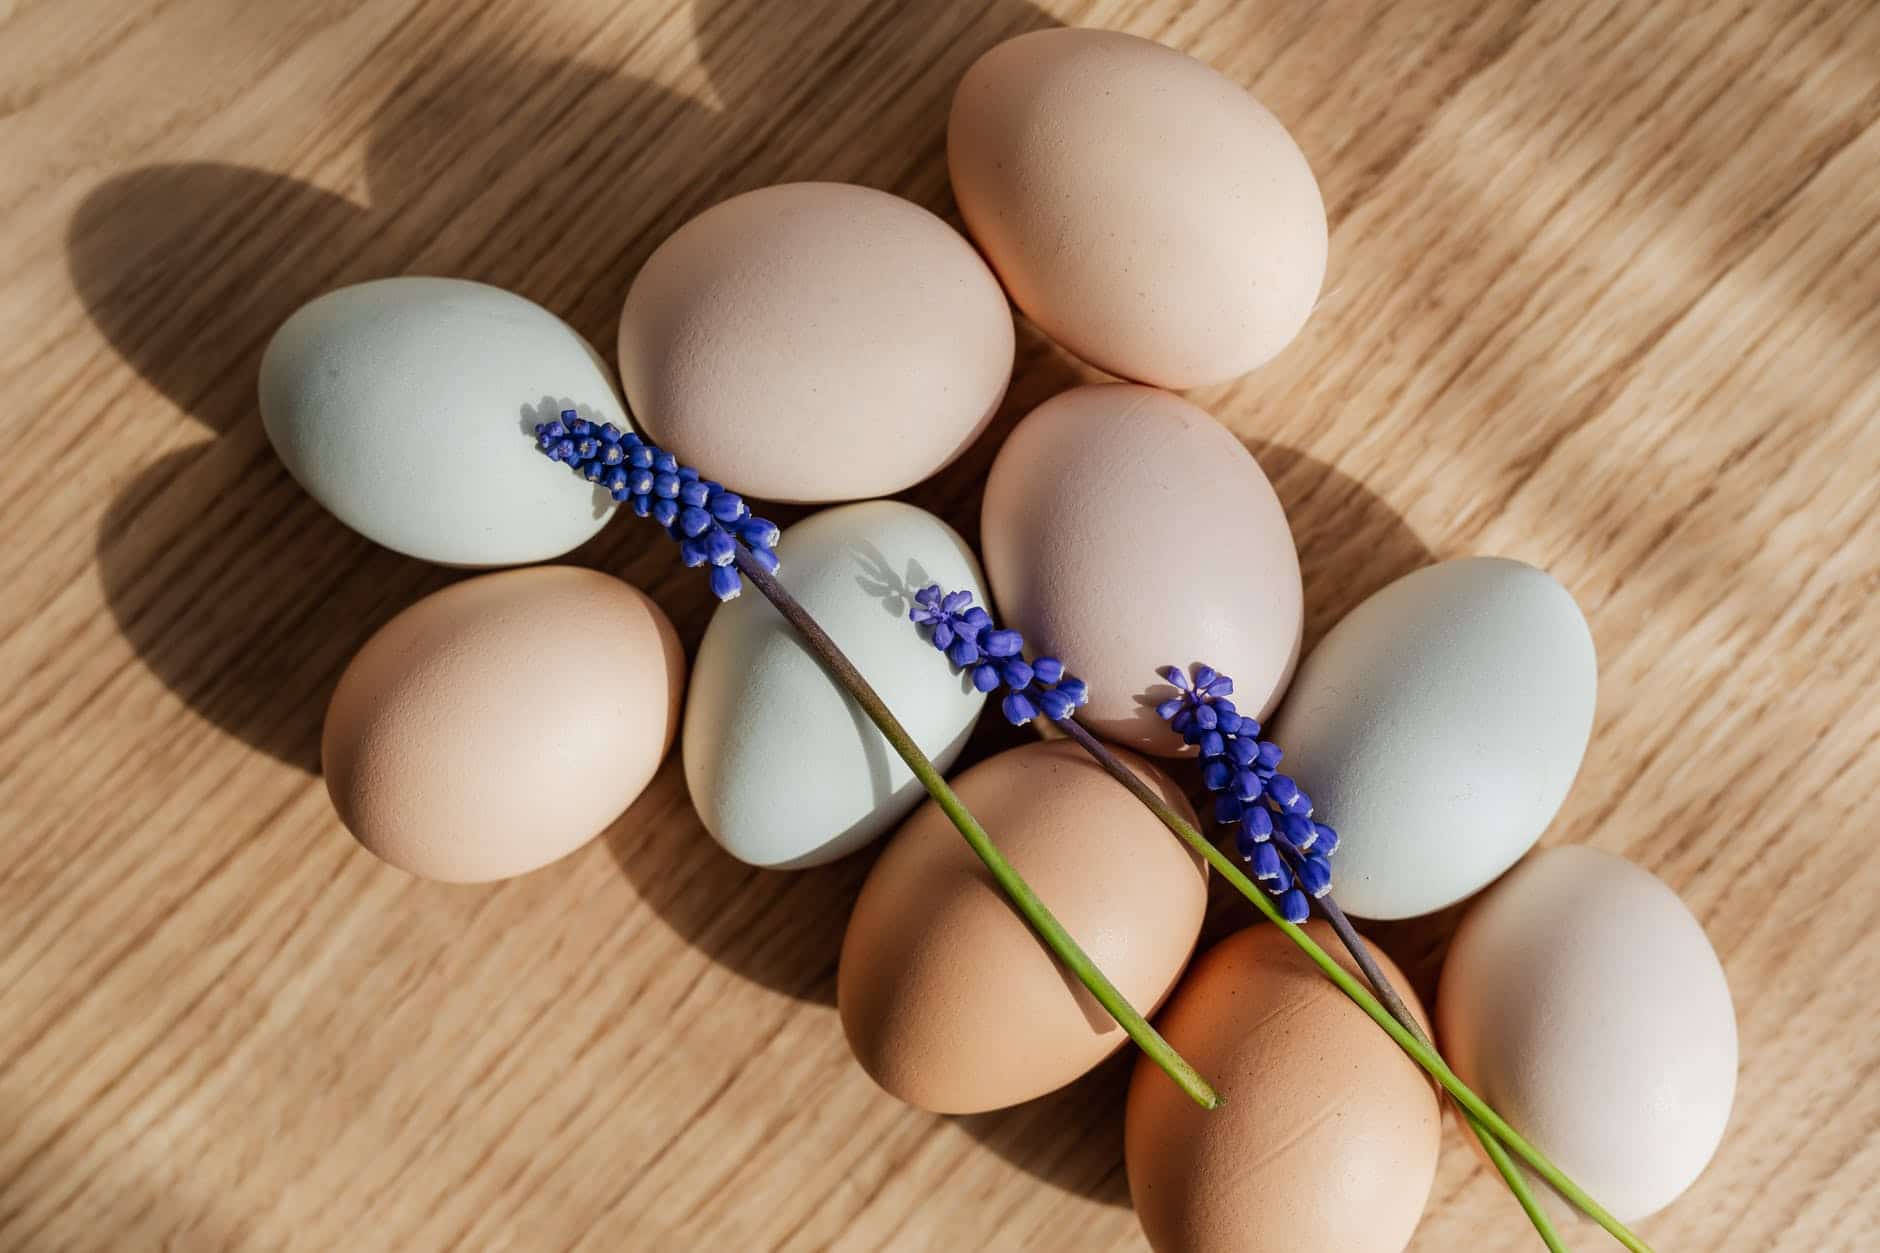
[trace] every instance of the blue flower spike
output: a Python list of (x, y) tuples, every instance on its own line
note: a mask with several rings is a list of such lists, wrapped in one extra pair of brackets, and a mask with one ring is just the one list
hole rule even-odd
[(1157, 706), (1157, 714), (1199, 752), (1203, 784), (1215, 797), (1214, 819), (1221, 825), (1236, 826), (1236, 850), (1287, 921), (1299, 925), (1310, 916), (1310, 900), (1324, 898), (1333, 886), (1330, 858), (1340, 841), (1332, 826), (1312, 820), (1313, 802), (1292, 777), (1276, 772), (1283, 755), (1277, 744), (1261, 739), (1258, 720), (1241, 714), (1231, 699), (1233, 681), (1212, 667), (1198, 664), (1190, 672), (1171, 665), (1159, 672), (1177, 693)]
[(709, 567), (710, 588), (720, 602), (739, 596), (743, 584), (734, 562), (741, 543), (764, 570), (772, 573), (780, 566), (774, 550), (781, 533), (775, 524), (753, 515), (741, 496), (679, 464), (672, 454), (611, 423), (594, 424), (568, 408), (554, 420), (536, 425), (537, 448), (551, 460), (567, 464), (575, 473), (606, 490), (614, 501), (628, 505), (636, 516), (654, 519), (679, 545), (682, 562), (689, 568)]
[(970, 591), (945, 592), (936, 584), (915, 591), (908, 617), (916, 625), (927, 629), (930, 642), (948, 657), (956, 671), (967, 671), (976, 690), (989, 694), (1004, 688), (1006, 692), (1000, 703), (1002, 714), (1014, 725), (1024, 725), (1041, 716), (1057, 722), (1068, 718), (1089, 699), (1086, 684), (1066, 672), (1061, 660), (1049, 655), (1026, 659), (1024, 639), (1019, 631), (997, 628), (984, 608), (973, 605)]

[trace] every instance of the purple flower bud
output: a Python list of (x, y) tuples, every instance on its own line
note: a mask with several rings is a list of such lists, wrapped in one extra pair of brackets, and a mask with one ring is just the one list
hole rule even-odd
[(1183, 703), (1180, 698), (1173, 698), (1156, 705), (1156, 716), (1165, 721), (1171, 721), (1181, 712)]
[(973, 668), (971, 678), (974, 688), (983, 693), (988, 693), (999, 687), (1000, 679), (997, 669), (990, 662), (982, 662)]
[(1021, 657), (1011, 657), (1000, 663), (1000, 676), (1007, 686), (1016, 689), (1028, 688), (1034, 679), (1034, 668)]
[(1002, 703), (1002, 711), (1007, 720), (1014, 725), (1024, 725), (1034, 719), (1038, 713), (1037, 708), (1023, 692), (1014, 691), (1007, 694)]
[(1295, 781), (1286, 775), (1276, 774), (1266, 781), (1264, 792), (1285, 812), (1298, 812), (1297, 801), (1302, 794)]
[(1088, 692), (1086, 683), (1079, 678), (1072, 676), (1066, 676), (1055, 684), (1055, 690), (1063, 693), (1073, 701), (1075, 705), (1080, 707), (1088, 703)]
[(704, 509), (694, 506), (686, 506), (681, 509), (677, 518), (677, 525), (683, 536), (690, 537), (697, 537), (702, 535), (714, 525), (710, 516)]
[(1269, 883), (1276, 882), (1287, 873), (1281, 855), (1271, 842), (1262, 842), (1254, 844), (1247, 857), (1252, 869), (1252, 876), (1258, 881)]
[(1062, 720), (1069, 717), (1075, 712), (1076, 704), (1061, 691), (1054, 689), (1045, 689), (1038, 694), (1038, 704), (1046, 717), (1054, 721)]
[(703, 482), (695, 480), (681, 482), (678, 498), (683, 506), (702, 509), (710, 498), (710, 492)]
[(1177, 666), (1170, 665), (1163, 668), (1161, 672), (1162, 676), (1180, 691), (1187, 692), (1191, 690), (1191, 685), (1186, 672)]
[(676, 519), (679, 511), (679, 506), (675, 500), (668, 498), (657, 498), (652, 500), (650, 508), (650, 515), (655, 522), (661, 525), (670, 527)]
[(1060, 660), (1051, 656), (1043, 656), (1035, 659), (1031, 664), (1034, 675), (1041, 684), (1056, 685), (1064, 677), (1064, 667)]
[(1203, 759), (1213, 759), (1222, 757), (1225, 752), (1225, 739), (1219, 731), (1210, 729), (1201, 732), (1196, 741)]
[(1328, 858), (1335, 853), (1341, 841), (1336, 831), (1329, 825), (1314, 822), (1313, 826), (1316, 837), (1314, 847), (1316, 852)]
[(1245, 811), (1245, 804), (1236, 796), (1230, 793), (1225, 793), (1217, 796), (1215, 804), (1215, 821), (1222, 825), (1231, 825), (1241, 822)]
[(1204, 763), (1202, 774), (1204, 785), (1210, 792), (1222, 792), (1233, 784), (1236, 772), (1228, 761), (1220, 758), (1215, 758)]
[(1297, 890), (1289, 890), (1280, 895), (1277, 902), (1280, 914), (1286, 921), (1295, 925), (1302, 925), (1309, 919), (1310, 913), (1309, 903), (1304, 895)]
[(736, 522), (745, 514), (746, 508), (741, 498), (737, 494), (729, 492), (721, 492), (710, 498), (707, 507), (714, 518), (723, 523)]
[(946, 620), (942, 619), (934, 626), (930, 639), (935, 648), (943, 652), (953, 644), (955, 636), (951, 626)]
[(981, 642), (986, 654), (994, 658), (1002, 658), (1015, 656), (1021, 653), (1023, 648), (1023, 637), (1018, 631), (1006, 629), (988, 631), (983, 636)]
[(1243, 822), (1248, 829), (1254, 831), (1260, 839), (1270, 838), (1274, 828), (1271, 812), (1264, 806), (1253, 804), (1247, 806)]
[(972, 593), (965, 591), (956, 591), (944, 596), (942, 603), (942, 608), (948, 615), (960, 615), (972, 602)]
[(954, 666), (962, 668), (977, 663), (980, 658), (980, 648), (973, 640), (963, 637), (956, 637), (946, 651), (948, 657)]
[(710, 573), (710, 584), (713, 594), (721, 601), (728, 601), (737, 597), (741, 590), (741, 580), (735, 566), (714, 566)]
[(714, 527), (702, 537), (708, 560), (713, 566), (721, 567), (731, 565), (736, 559), (736, 544), (722, 528)]
[(675, 500), (679, 492), (680, 482), (676, 475), (668, 471), (655, 473), (654, 478), (653, 493), (663, 499)]
[(1300, 860), (1297, 866), (1297, 878), (1300, 887), (1313, 898), (1322, 898), (1330, 892), (1332, 884), (1332, 874), (1330, 864), (1323, 855), (1313, 854)]
[(703, 541), (688, 536), (680, 541), (680, 553), (683, 564), (690, 569), (708, 564), (708, 554)]
[(1283, 755), (1278, 745), (1268, 741), (1259, 741), (1257, 747), (1257, 759), (1259, 766), (1269, 771), (1278, 765)]
[(758, 517), (753, 516), (743, 519), (738, 526), (738, 537), (749, 547), (759, 547), (774, 548), (780, 539), (780, 529), (774, 522)]

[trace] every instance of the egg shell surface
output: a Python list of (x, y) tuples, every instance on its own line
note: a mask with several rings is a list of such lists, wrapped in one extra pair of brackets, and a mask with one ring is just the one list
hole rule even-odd
[[(891, 828), (927, 793), (854, 700), (831, 678), (789, 625), (760, 594), (748, 592), (716, 609), (697, 652), (681, 735), (685, 775), (695, 808), (708, 831), (733, 855), (753, 865), (792, 869), (826, 862), (853, 851)], [(782, 561), (777, 577), (847, 654), (928, 756), (944, 771), (958, 756), (985, 700), (907, 618), (911, 594), (930, 582), (986, 600), (978, 563), (959, 536), (939, 518), (908, 504), (871, 500), (819, 512), (786, 529), (776, 549)]]
[(1307, 160), (1283, 125), (1243, 88), (1203, 63), (1165, 46), (1118, 32), (1062, 28), (1029, 32), (995, 46), (970, 67), (955, 93), (946, 137), (950, 177), (963, 219), (1016, 303), (1044, 332), (1081, 358), (1120, 376), (1175, 389), (1225, 381), (1266, 362), (1293, 340), (1315, 305), (1326, 268), (1328, 240), (1324, 204)]
[(1335, 827), (1343, 840), (1336, 858), (1338, 899), (1348, 913), (1374, 919), (1396, 919), (1434, 912), (1482, 888), (1532, 848), (1557, 813), (1578, 770), (1592, 728), (1598, 684), (1591, 631), (1572, 596), (1548, 574), (1521, 561), (1473, 556), (1412, 571), (1369, 597), (1332, 628), (1304, 661), (1268, 734), (1286, 753), (1279, 769), (1295, 778), (1315, 804), (1314, 817)]
[(1599, 1202), (1630, 1223), (1668, 1206), (1696, 1180), (1721, 1143), (1732, 1107), (1738, 1064), (1737, 1026), (1728, 981), (1701, 925), (1667, 884), (1622, 858), (1582, 845), (1537, 850), (1471, 905), (1450, 945), (1438, 989), (1437, 1016), (1445, 1055), (1462, 1079)]
[(1022, 631), (1032, 652), (1055, 655), (1089, 685), (1090, 701), (1079, 717), (1093, 732), (1116, 743), (1160, 755), (1191, 753), (1155, 714), (1155, 705), (1176, 692), (1158, 673), (1166, 666), (1204, 662), (1233, 677), (1240, 712), (1264, 718), (1278, 699), (1295, 667), (1303, 625), (1303, 592), (1297, 555), (1283, 509), (1263, 470), (1235, 436), (1204, 411), (1174, 394), (1128, 383), (1076, 387), (1044, 402), (1016, 426), (993, 463), (982, 504), (982, 547), (1003, 625)]
[[(1170, 1044), (1214, 1084), (1224, 1103), (1212, 1112), (1199, 1108), (1147, 1057), (1137, 1061), (1125, 1113), (1125, 1156), (1132, 1198), (1150, 1245), (1160, 1253), (1287, 1253), (1298, 1250), (1337, 1250), (1341, 1253), (1399, 1253), (1410, 1240), (1427, 1202), (1440, 1150), (1441, 1120), (1435, 1088), (1420, 1069), (1275, 926), (1260, 925), (1230, 935), (1195, 961), (1155, 1023)], [(1354, 975), (1358, 970), (1325, 922), (1314, 919), (1304, 929)], [(1374, 948), (1380, 966), (1421, 1022), (1425, 1017), (1400, 969)]]
[[(911, 1105), (941, 1113), (971, 1113), (1010, 1106), (1054, 1090), (1090, 1070), (1128, 1038), (1037, 938), (945, 815), (930, 801), (903, 823), (870, 872), (845, 933), (838, 979), (838, 1003), (845, 1032), (858, 1062), (886, 1090)], [(1025, 745), (991, 757), (953, 780), (954, 789), (1045, 904), (1128, 999), (1146, 1014), (1168, 993), (1196, 943), (1206, 902), (1206, 868), (1133, 797), (1069, 740)], [(1177, 789), (1153, 767), (1128, 755), (1125, 763), (1182, 813), (1193, 816)]]
[(613, 501), (536, 452), (532, 427), (569, 407), (590, 420), (625, 426), (624, 410), (605, 364), (580, 335), (544, 308), (502, 289), (458, 279), (401, 276), (344, 287), (309, 302), (284, 322), (266, 348), (259, 374), (259, 403), (267, 435), (293, 478), (344, 524), (394, 551), (447, 565), (482, 567), (528, 563), (558, 557), (596, 534), (612, 514)]
[(676, 632), (656, 604), (636, 588), (598, 572), (570, 567), (537, 567), (485, 575), (447, 587), (410, 606), (370, 638), (345, 670), (330, 703), (323, 732), (322, 761), (328, 790), (341, 820), (370, 852), (416, 876), (449, 882), (478, 882), (512, 877), (554, 861), (589, 841), (627, 808), (652, 778), (677, 729), (685, 663)]
[(965, 449), (989, 422), (1003, 397), (1014, 362), (1014, 324), (1004, 293), (970, 243), (934, 214), (904, 199), (870, 188), (834, 183), (798, 183), (761, 188), (720, 203), (682, 226), (647, 260), (628, 293), (619, 330), (619, 369), (635, 418), (654, 440), (703, 473), (755, 497), (784, 502), (824, 502), (887, 495), (929, 477)]

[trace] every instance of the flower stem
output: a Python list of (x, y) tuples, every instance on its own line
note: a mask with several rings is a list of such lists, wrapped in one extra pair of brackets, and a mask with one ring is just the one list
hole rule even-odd
[[(1425, 1046), (1434, 1047), (1341, 908), (1329, 893), (1317, 901), (1319, 908), (1389, 1013)], [(1460, 1112), (1551, 1253), (1566, 1253), (1565, 1246), (1517, 1165), (1504, 1148), (1475, 1116), (1458, 1106)]]
[(1160, 1066), (1181, 1089), (1206, 1110), (1221, 1103), (1210, 1085), (1155, 1029), (1099, 969), (1005, 857), (861, 673), (794, 596), (739, 543), (735, 559), (739, 570), (801, 635), (815, 656), (861, 707), (981, 859), (1014, 906), (1059, 959), (1145, 1053)]
[(1073, 718), (1055, 722), (1160, 819), (1173, 832), (1199, 854), (1289, 937), (1323, 973), (1369, 1016), (1456, 1100), (1462, 1107), (1567, 1200), (1589, 1216), (1632, 1253), (1651, 1253), (1650, 1247), (1587, 1194), (1544, 1155), (1520, 1135), (1461, 1080), (1435, 1050), (1396, 1020), (1375, 996), (1299, 927), (1285, 921), (1265, 892), (1252, 882), (1238, 865), (1182, 817)]

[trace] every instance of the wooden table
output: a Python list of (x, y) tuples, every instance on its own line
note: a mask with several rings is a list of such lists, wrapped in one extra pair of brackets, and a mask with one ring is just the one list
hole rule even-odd
[[(291, 485), (254, 419), (257, 355), (296, 305), (340, 283), (399, 273), (461, 274), (519, 290), (606, 346), (634, 269), (686, 217), (735, 191), (790, 178), (858, 180), (951, 213), (942, 142), (949, 92), (973, 56), (1005, 36), (1055, 22), (1119, 27), (1182, 47), (1246, 83), (1291, 126), (1322, 180), (1334, 231), (1325, 300), (1301, 339), (1267, 370), (1196, 397), (1244, 437), (1277, 483), (1304, 558), (1309, 643), (1368, 591), (1433, 558), (1500, 552), (1548, 567), (1574, 592), (1594, 625), (1604, 678), (1592, 750), (1549, 839), (1619, 850), (1675, 885), (1706, 925), (1735, 988), (1744, 1063), (1728, 1139), (1697, 1187), (1642, 1230), (1662, 1249), (1871, 1249), (1880, 1245), (1880, 917), (1880, 649), (1880, 12), (1867, 0), (1175, 4), (1174, 0), (766, 3), (0, 0), (0, 389), (9, 439), (0, 485), (0, 1250), (995, 1249), (1139, 1248), (1120, 1160), (1122, 1063), (1027, 1108), (963, 1119), (903, 1109), (851, 1064), (831, 1003), (839, 935), (868, 857), (801, 874), (757, 873), (719, 853), (692, 816), (676, 760), (604, 839), (552, 868), (497, 887), (419, 884), (364, 855), (335, 822), (316, 770), (322, 708), (344, 662), (379, 623), (454, 575), (376, 550)], [(1417, 1250), (1533, 1248), (1521, 1215), (1452, 1129)], [(992, 434), (912, 498), (975, 533), (978, 485), (1010, 421), (1088, 372), (1024, 328), (1012, 396)], [(648, 587), (696, 645), (709, 597), (663, 546), (617, 525), (574, 556)], [(1377, 931), (1428, 989), (1454, 914)]]

